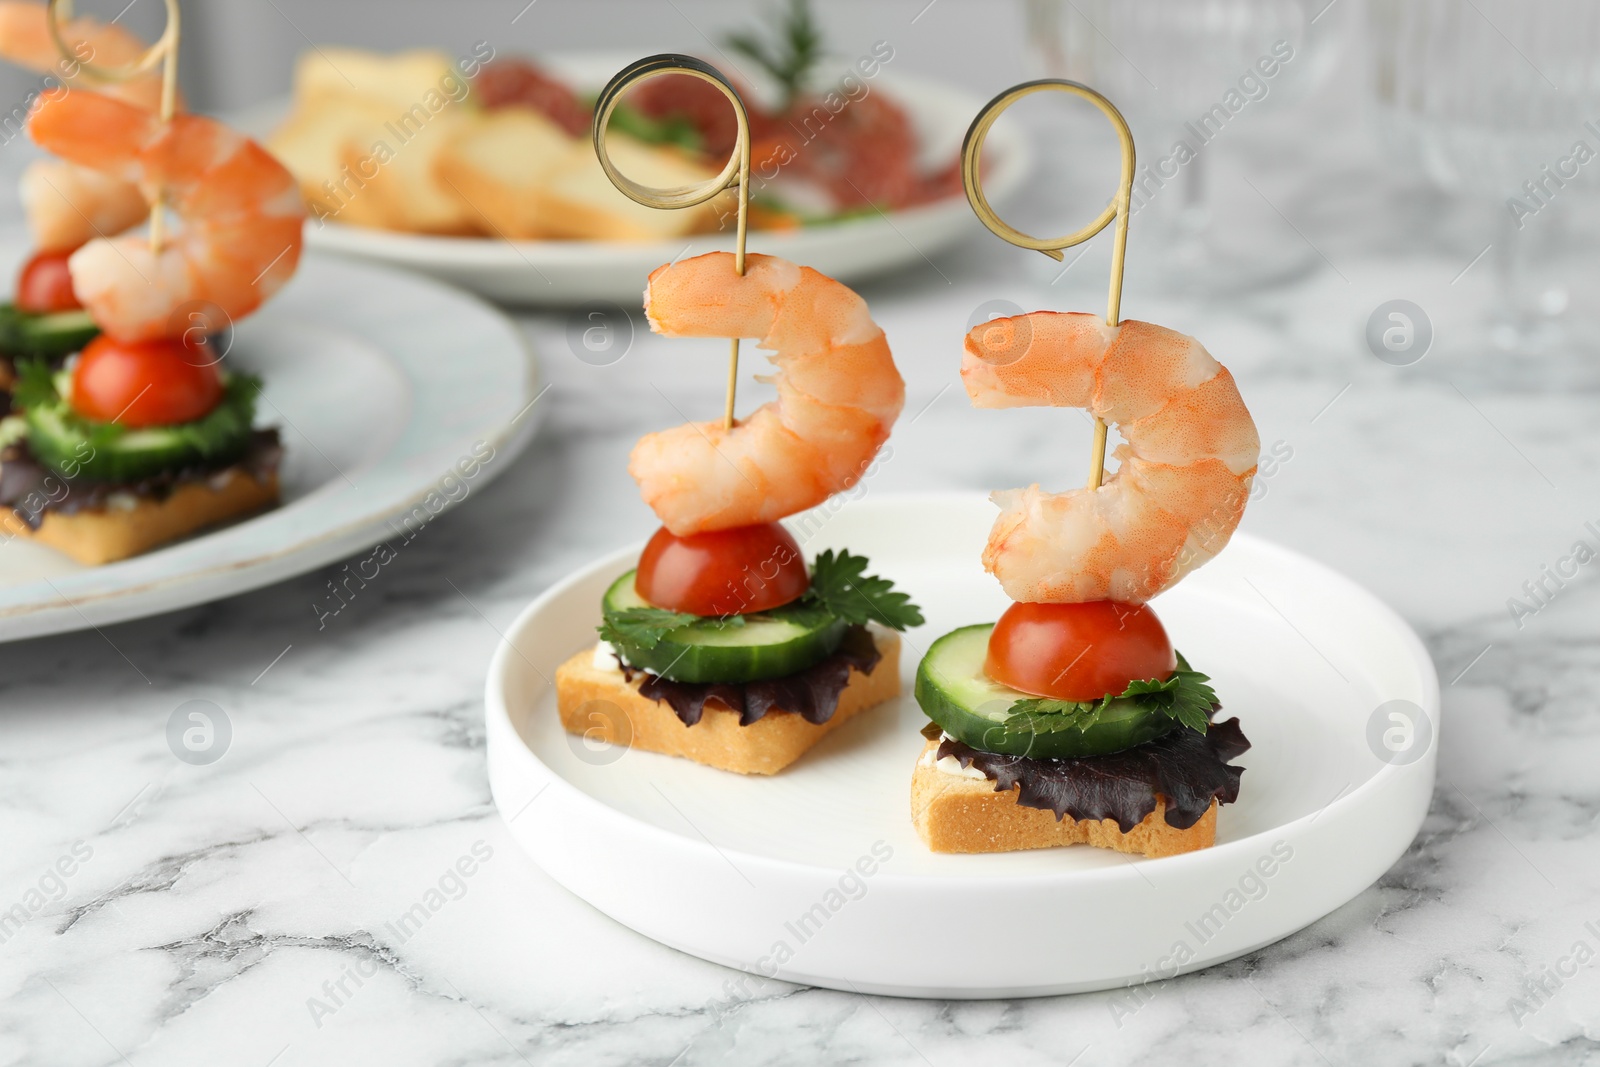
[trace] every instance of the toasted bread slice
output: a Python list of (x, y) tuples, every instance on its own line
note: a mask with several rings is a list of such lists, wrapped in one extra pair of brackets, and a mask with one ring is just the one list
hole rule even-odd
[(390, 117), (379, 104), (349, 96), (327, 98), (314, 107), (304, 107), (294, 113), (268, 138), (267, 147), (295, 176), (316, 217), (367, 226), (386, 226), (373, 199), (359, 196), (365, 184), (358, 173), (344, 174), (348, 149), (354, 149), (357, 160), (367, 156), (384, 132), (384, 124)]
[(1068, 816), (1059, 820), (1051, 810), (1020, 806), (1017, 802), (1020, 786), (998, 793), (992, 780), (948, 773), (934, 765), (939, 740), (928, 741), (912, 775), (911, 800), (913, 823), (930, 851), (949, 853), (988, 853), (1084, 844), (1150, 857), (1168, 856), (1211, 847), (1215, 841), (1218, 804), (1214, 801), (1201, 819), (1188, 829), (1175, 829), (1165, 821), (1165, 802), (1158, 796), (1155, 810), (1124, 834), (1114, 819), (1077, 821)]
[(464, 96), (466, 86), (446, 52), (420, 48), (386, 55), (363, 49), (323, 45), (303, 52), (296, 63), (293, 76), (293, 96), (298, 110), (328, 97), (355, 97), (381, 106), (390, 119), (419, 102), (426, 102), (429, 93)]
[(485, 233), (511, 239), (531, 239), (549, 235), (556, 227), (546, 216), (546, 202), (541, 192), (544, 183), (578, 148), (592, 152), (587, 141), (577, 141), (543, 114), (526, 108), (504, 108), (485, 115), (481, 120), (459, 130), (434, 162), (436, 175), (481, 222)]
[(443, 51), (417, 50), (386, 55), (355, 49), (326, 47), (307, 51), (297, 63), (294, 80), (295, 113), (266, 142), (298, 179), (319, 220), (331, 218), (353, 224), (443, 234), (475, 232), (476, 227), (455, 196), (433, 176), (433, 162), (456, 130), (478, 116), (468, 97), (468, 85)]
[(833, 716), (818, 726), (793, 713), (774, 710), (748, 726), (740, 726), (740, 715), (709, 701), (698, 724), (686, 727), (669, 704), (644, 697), (639, 692), (642, 675), (629, 682), (619, 670), (595, 668), (593, 647), (578, 653), (558, 667), (555, 680), (560, 718), (566, 731), (610, 743), (683, 757), (717, 768), (744, 774), (774, 774), (791, 764), (824, 737), (859, 714), (898, 696), (900, 638), (891, 632), (874, 630), (874, 640), (882, 657), (869, 675), (852, 670)]
[(351, 203), (366, 199), (389, 228), (436, 234), (464, 234), (476, 232), (474, 218), (454, 192), (435, 175), (435, 163), (456, 134), (479, 118), (466, 110), (446, 108), (435, 114), (416, 109), (396, 121), (386, 122), (374, 146), (346, 142), (342, 163), (364, 183)]
[[(584, 140), (529, 193), (538, 200), (537, 210), (546, 223), (550, 236), (561, 238), (624, 241), (662, 240), (716, 228), (721, 216), (732, 218), (730, 193), (692, 208), (664, 210), (637, 203), (614, 187), (604, 172), (592, 147)], [(615, 166), (626, 176), (647, 187), (662, 189), (698, 185), (714, 177), (717, 173), (675, 148), (648, 144), (620, 132), (607, 136), (607, 150)]]
[(9, 508), (0, 508), (0, 532), (46, 545), (86, 565), (99, 565), (131, 557), (208, 527), (266, 509), (279, 500), (279, 480), (276, 471), (259, 478), (236, 465), (206, 479), (182, 483), (162, 500), (136, 498), (126, 507), (111, 505), (70, 513), (44, 511), (38, 530), (32, 528)]

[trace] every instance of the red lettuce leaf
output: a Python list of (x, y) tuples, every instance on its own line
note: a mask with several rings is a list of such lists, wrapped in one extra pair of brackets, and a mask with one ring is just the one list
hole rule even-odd
[(1019, 805), (1053, 811), (1059, 820), (1068, 815), (1076, 820), (1114, 819), (1125, 834), (1155, 810), (1158, 795), (1166, 800), (1165, 821), (1176, 829), (1187, 829), (1199, 821), (1214, 800), (1230, 804), (1237, 799), (1242, 769), (1227, 763), (1250, 748), (1236, 718), (1212, 724), (1205, 733), (1180, 728), (1148, 743), (1120, 752), (1084, 758), (1043, 759), (987, 753), (951, 739), (940, 742), (936, 757), (954, 756), (963, 767), (976, 766), (1003, 792), (1019, 785)]

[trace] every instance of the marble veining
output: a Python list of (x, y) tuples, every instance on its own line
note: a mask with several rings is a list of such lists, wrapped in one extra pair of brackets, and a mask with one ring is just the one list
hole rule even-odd
[[(1234, 369), (1267, 443), (1290, 448), (1244, 527), (1326, 561), (1378, 592), (1420, 630), (1439, 666), (1445, 694), (1439, 783), (1426, 824), (1406, 855), (1357, 900), (1281, 942), (1207, 971), (1149, 986), (1130, 1010), (1126, 991), (1011, 1002), (934, 1002), (876, 998), (755, 980), (661, 947), (608, 920), (551, 882), (513, 846), (486, 790), (480, 691), (499, 632), (534, 595), (584, 562), (653, 528), (623, 468), (633, 439), (688, 412), (719, 410), (720, 369), (644, 332), (620, 363), (591, 367), (569, 352), (562, 314), (522, 316), (552, 382), (543, 434), (515, 465), (411, 544), (362, 595), (319, 628), (315, 609), (336, 567), (247, 595), (153, 619), (0, 647), (0, 1065), (605, 1064), (1237, 1064), (1584, 1063), (1600, 1061), (1600, 710), (1600, 570), (1586, 568), (1521, 620), (1507, 606), (1600, 517), (1600, 393), (1552, 386), (1600, 361), (1600, 346), (1576, 342), (1533, 364), (1513, 388), (1484, 376), (1479, 318), (1490, 284), (1482, 267), (1452, 281), (1478, 248), (1469, 211), (1386, 172), (1346, 98), (1228, 135), (1260, 191), (1300, 214), (1302, 238), (1259, 201), (1236, 220), (1263, 244), (1309, 239), (1321, 257), (1307, 276), (1244, 296), (1192, 299), (1141, 288), (1133, 260), (1124, 312), (1193, 332)], [(952, 382), (966, 318), (985, 300), (1096, 310), (1104, 296), (1099, 251), (1052, 285), (1057, 271), (974, 230), (963, 249), (864, 289), (909, 379), (908, 406), (871, 493), (1075, 481), (1086, 433), (1074, 418), (1039, 412), (975, 413)], [(1423, 302), (1440, 330), (1435, 352), (1413, 369), (1379, 364), (1360, 339), (1367, 313), (1397, 295)], [(233, 723), (232, 749), (208, 767), (177, 762), (164, 739), (168, 715), (189, 699), (213, 701)], [(1074, 217), (1072, 183), (1032, 193), (1032, 208)], [(1573, 280), (1592, 283), (1592, 256), (1572, 262)]]

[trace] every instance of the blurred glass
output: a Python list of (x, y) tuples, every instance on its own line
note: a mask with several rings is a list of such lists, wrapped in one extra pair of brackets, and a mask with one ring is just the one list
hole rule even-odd
[[(1494, 294), (1483, 334), (1498, 351), (1534, 355), (1560, 347), (1586, 328), (1570, 317), (1572, 261), (1564, 239), (1573, 215), (1600, 181), (1600, 112), (1600, 6), (1589, 0), (1368, 0), (1372, 90), (1381, 140), (1392, 161), (1412, 163), (1442, 190), (1477, 199), (1496, 222), (1482, 236)], [(1523, 369), (1502, 364), (1510, 375)]]
[(1141, 276), (1176, 292), (1213, 292), (1246, 289), (1294, 277), (1319, 261), (1305, 241), (1267, 240), (1267, 231), (1227, 225), (1214, 208), (1215, 155), (1234, 137), (1233, 124), (1301, 100), (1333, 70), (1343, 46), (1344, 6), (1329, 0), (1026, 0), (1030, 62), (1039, 76), (1070, 78), (1098, 89), (1119, 106), (1134, 133), (1140, 164), (1133, 203), (1139, 222), (1130, 228), (1130, 246), (1142, 244), (1156, 254), (1140, 257)]

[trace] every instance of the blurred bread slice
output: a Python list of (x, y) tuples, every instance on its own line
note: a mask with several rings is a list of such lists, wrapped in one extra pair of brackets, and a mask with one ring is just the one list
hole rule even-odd
[[(720, 217), (732, 218), (732, 193), (694, 208), (671, 211), (639, 205), (610, 185), (587, 138), (572, 138), (541, 113), (516, 106), (485, 113), (466, 95), (466, 84), (443, 51), (417, 50), (387, 55), (349, 48), (323, 47), (305, 52), (295, 64), (293, 114), (268, 140), (268, 146), (296, 176), (318, 219), (406, 231), (440, 234), (481, 233), (515, 239), (539, 238), (650, 241), (716, 228)], [(703, 183), (717, 172), (674, 147), (649, 144), (619, 132), (607, 139), (611, 157), (622, 173), (651, 188), (673, 188)]]
[[(551, 172), (537, 194), (550, 237), (623, 241), (647, 241), (665, 239), (716, 228), (720, 212), (731, 212), (732, 197), (727, 194), (690, 209), (664, 210), (637, 203), (615, 188), (602, 169), (591, 145), (584, 143)], [(629, 178), (650, 188), (665, 189), (698, 184), (716, 176), (717, 171), (698, 163), (674, 147), (648, 144), (618, 132), (607, 136), (607, 150), (615, 167)]]
[(260, 478), (237, 464), (206, 477), (181, 480), (165, 498), (140, 497), (126, 507), (109, 504), (68, 513), (47, 508), (37, 529), (32, 528), (11, 508), (0, 508), (0, 534), (33, 541), (61, 552), (87, 566), (96, 566), (132, 557), (204, 529), (263, 510), (279, 503), (280, 484), (277, 469)]
[(490, 112), (457, 132), (435, 163), (437, 176), (482, 223), (485, 232), (511, 239), (530, 239), (552, 234), (541, 189), (551, 174), (564, 164), (570, 153), (588, 148), (588, 142), (574, 139), (542, 113), (526, 108), (505, 108)]
[(439, 50), (417, 49), (387, 55), (362, 49), (323, 46), (306, 51), (297, 59), (293, 79), (293, 95), (298, 108), (325, 97), (355, 97), (382, 106), (390, 119), (421, 103), (432, 106), (428, 93), (464, 95), (466, 82), (455, 69), (449, 56)]
[(389, 118), (378, 104), (352, 97), (325, 98), (318, 106), (298, 108), (268, 139), (267, 148), (295, 175), (314, 215), (359, 225), (384, 226), (389, 224), (372, 199), (359, 197), (360, 188), (355, 179), (341, 174), (348, 148), (359, 148), (358, 155), (365, 155), (383, 132), (383, 123)]
[(454, 134), (477, 114), (467, 96), (468, 86), (445, 53), (434, 50), (416, 50), (387, 55), (350, 48), (324, 47), (306, 51), (297, 62), (294, 77), (294, 112), (266, 143), (295, 175), (317, 218), (392, 229), (451, 234), (477, 231), (473, 220), (452, 193), (434, 177), (434, 161)]
[(354, 141), (346, 142), (342, 164), (364, 183), (348, 204), (370, 201), (365, 206), (377, 214), (389, 228), (436, 234), (464, 234), (476, 232), (475, 219), (455, 193), (436, 176), (436, 164), (458, 134), (477, 121), (477, 116), (460, 109), (446, 109), (420, 123), (385, 123), (375, 143), (364, 146)]

